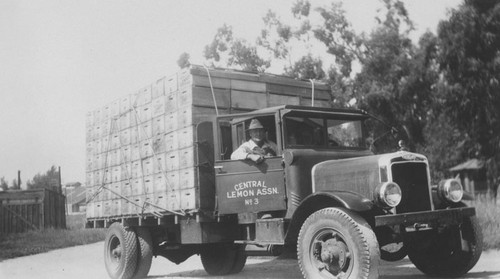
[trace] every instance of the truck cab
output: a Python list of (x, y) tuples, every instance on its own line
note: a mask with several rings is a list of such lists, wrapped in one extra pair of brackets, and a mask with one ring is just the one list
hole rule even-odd
[[(219, 214), (254, 214), (278, 216), (290, 219), (302, 201), (313, 193), (311, 171), (314, 165), (325, 161), (367, 156), (372, 155), (363, 122), (369, 117), (359, 110), (338, 110), (293, 106), (280, 106), (259, 110), (251, 113), (222, 116), (217, 118), (217, 142), (215, 167), (217, 200), (218, 206), (217, 210)], [(276, 156), (266, 158), (264, 162), (258, 164), (249, 160), (230, 160), (230, 154), (244, 142), (250, 140), (247, 130), (251, 119), (258, 119), (266, 128), (267, 139), (277, 144)]]

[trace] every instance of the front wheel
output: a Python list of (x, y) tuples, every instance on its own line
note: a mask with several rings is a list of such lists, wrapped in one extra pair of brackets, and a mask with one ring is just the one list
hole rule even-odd
[(426, 274), (431, 276), (446, 277), (458, 277), (463, 275), (473, 268), (479, 259), (482, 252), (482, 235), (480, 226), (475, 216), (471, 217), (465, 217), (461, 225), (449, 225), (438, 230), (419, 233), (410, 233), (407, 241), (408, 251), (408, 255), (413, 264), (421, 271)]
[(135, 232), (119, 223), (113, 223), (109, 228), (105, 238), (104, 257), (106, 269), (110, 277), (114, 279), (129, 279), (133, 278), (137, 265), (137, 258), (138, 252), (137, 247), (138, 245)]
[(309, 216), (302, 226), (298, 237), (297, 250), (299, 266), (304, 277), (309, 279), (324, 278), (348, 278), (371, 279), (378, 278), (378, 269), (380, 254), (377, 240), (373, 231), (367, 222), (361, 217), (355, 213), (345, 209), (339, 208), (326, 208), (318, 211)]

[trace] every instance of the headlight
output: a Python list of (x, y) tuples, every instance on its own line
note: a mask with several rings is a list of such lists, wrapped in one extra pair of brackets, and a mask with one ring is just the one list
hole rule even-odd
[(376, 198), (379, 205), (385, 208), (396, 207), (400, 202), (402, 197), (402, 193), (400, 188), (396, 183), (392, 182), (385, 182), (381, 184), (376, 188)]
[(456, 203), (462, 200), (463, 194), (463, 188), (459, 180), (455, 179), (446, 179), (448, 180), (441, 181), (438, 187), (438, 195), (440, 198), (450, 202)]

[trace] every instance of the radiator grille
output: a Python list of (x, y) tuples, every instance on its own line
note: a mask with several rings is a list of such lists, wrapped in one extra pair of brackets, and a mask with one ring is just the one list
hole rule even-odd
[(396, 208), (397, 213), (403, 213), (410, 212), (431, 210), (431, 199), (429, 195), (427, 169), (427, 165), (422, 162), (406, 162), (402, 163), (396, 163), (391, 166), (393, 181), (397, 183), (401, 187), (402, 193), (402, 199), (400, 204)]

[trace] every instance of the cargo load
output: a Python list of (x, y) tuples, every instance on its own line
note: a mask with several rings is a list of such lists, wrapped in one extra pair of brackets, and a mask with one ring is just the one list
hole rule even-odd
[(86, 143), (87, 147), (86, 182), (88, 188), (87, 220), (145, 214), (159, 216), (171, 214), (183, 214), (188, 211), (196, 211), (204, 208), (213, 209), (214, 203), (213, 147), (207, 145), (213, 145), (212, 125), (207, 122), (219, 114), (241, 113), (279, 105), (295, 105), (323, 107), (331, 107), (331, 97), (328, 86), (318, 82), (299, 80), (281, 76), (222, 69), (210, 69), (199, 66), (191, 66), (175, 74), (162, 78), (134, 93), (125, 95), (121, 98), (88, 113), (86, 123)]

